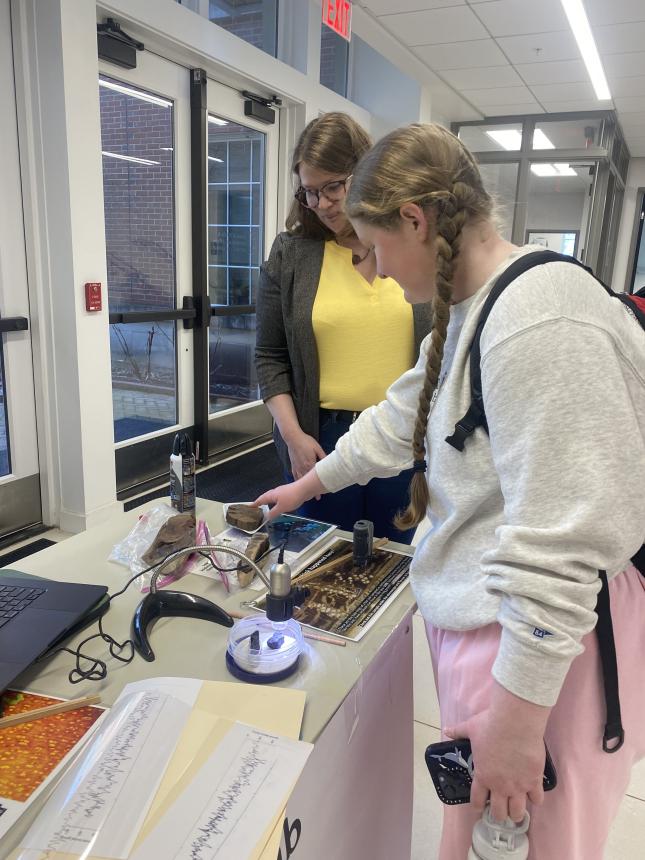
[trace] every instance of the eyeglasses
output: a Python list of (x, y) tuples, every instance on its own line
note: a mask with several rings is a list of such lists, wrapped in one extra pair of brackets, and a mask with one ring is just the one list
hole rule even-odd
[(349, 176), (341, 180), (334, 180), (326, 183), (318, 189), (306, 189), (302, 187), (298, 188), (294, 195), (296, 200), (305, 207), (311, 209), (316, 209), (320, 201), (320, 195), (324, 196), (329, 202), (336, 202), (342, 199), (346, 192), (346, 185), (352, 177)]

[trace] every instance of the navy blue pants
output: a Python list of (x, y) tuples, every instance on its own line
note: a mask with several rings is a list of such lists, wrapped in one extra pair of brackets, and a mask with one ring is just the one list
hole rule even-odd
[[(412, 474), (411, 469), (389, 478), (374, 478), (364, 486), (353, 485), (338, 492), (323, 495), (319, 501), (313, 499), (305, 503), (297, 512), (301, 516), (335, 524), (344, 530), (352, 531), (355, 522), (361, 518), (374, 522), (374, 538), (386, 537), (393, 541), (411, 544), (416, 528), (401, 532), (393, 525), (393, 519), (397, 512), (406, 508), (409, 500), (408, 490)], [(335, 410), (320, 410), (319, 443), (326, 453), (332, 452), (338, 439), (348, 431), (352, 419), (345, 413), (338, 414)]]

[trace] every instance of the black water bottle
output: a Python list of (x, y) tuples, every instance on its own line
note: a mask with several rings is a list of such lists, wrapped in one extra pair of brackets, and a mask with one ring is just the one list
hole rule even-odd
[(177, 433), (174, 440), (172, 453), (170, 457), (170, 496), (171, 506), (181, 512), (195, 511), (195, 458), (193, 454), (191, 441), (187, 433)]

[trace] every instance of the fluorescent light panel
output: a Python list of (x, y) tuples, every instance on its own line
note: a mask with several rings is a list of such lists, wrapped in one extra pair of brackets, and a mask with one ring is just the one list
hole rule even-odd
[(558, 174), (553, 164), (544, 164), (540, 163), (531, 165), (531, 172), (540, 177), (548, 177), (557, 176)]
[(581, 0), (561, 0), (562, 5), (577, 43), (588, 72), (598, 100), (609, 100), (611, 96), (609, 88), (591, 29), (583, 4)]
[(152, 103), (165, 108), (172, 107), (172, 102), (168, 100), (128, 87), (124, 85), (102, 79), (99, 79), (99, 86), (112, 90), (146, 102)]
[(561, 163), (552, 164), (548, 163), (536, 163), (531, 165), (531, 172), (540, 177), (578, 176), (576, 172), (569, 164)]
[[(521, 147), (521, 132), (515, 129), (499, 129), (501, 130), (486, 131), (486, 134), (506, 150), (511, 151), (518, 151)], [(551, 142), (541, 129), (535, 129), (533, 137), (533, 148), (542, 150), (545, 149), (554, 149), (555, 145)]]
[(487, 135), (506, 150), (511, 151), (515, 151), (520, 150), (522, 137), (520, 132), (515, 129), (502, 129), (500, 130), (486, 131)]
[(220, 126), (224, 126), (229, 124), (229, 122), (218, 117), (210, 115), (208, 117), (208, 122)]
[(550, 140), (541, 129), (537, 128), (534, 130), (533, 141), (533, 149), (537, 149), (541, 150), (548, 149), (555, 149), (555, 145)]
[(103, 156), (120, 160), (131, 162), (142, 165), (160, 165), (160, 162), (152, 160), (126, 155), (124, 155), (107, 151), (102, 151)]

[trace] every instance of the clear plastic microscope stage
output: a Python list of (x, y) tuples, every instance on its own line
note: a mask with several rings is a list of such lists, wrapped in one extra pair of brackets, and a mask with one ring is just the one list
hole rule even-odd
[(258, 683), (270, 683), (284, 679), (296, 670), (300, 656), (305, 647), (301, 626), (293, 619), (275, 622), (263, 616), (250, 616), (236, 623), (229, 633), (226, 662), (231, 673), (242, 680)]

